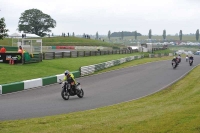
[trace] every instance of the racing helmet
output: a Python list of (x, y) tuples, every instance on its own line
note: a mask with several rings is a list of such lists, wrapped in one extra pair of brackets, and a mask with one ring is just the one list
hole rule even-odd
[(64, 73), (66, 76), (70, 74), (70, 73), (67, 69)]

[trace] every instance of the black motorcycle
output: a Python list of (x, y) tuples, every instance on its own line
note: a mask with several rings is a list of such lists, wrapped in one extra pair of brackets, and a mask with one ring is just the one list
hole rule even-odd
[(174, 61), (172, 61), (172, 67), (175, 69), (178, 65), (179, 64)]
[(193, 62), (194, 61), (190, 59), (189, 61), (189, 65), (192, 66)]
[(61, 80), (60, 80), (60, 84), (62, 84), (62, 88), (61, 95), (64, 100), (68, 100), (70, 96), (75, 96), (76, 95), (80, 98), (82, 98), (84, 96), (84, 92), (82, 88), (81, 87), (80, 83), (78, 81), (77, 85), (73, 86), (73, 87), (77, 87), (76, 88), (72, 88), (72, 87), (67, 81), (65, 81), (61, 82)]

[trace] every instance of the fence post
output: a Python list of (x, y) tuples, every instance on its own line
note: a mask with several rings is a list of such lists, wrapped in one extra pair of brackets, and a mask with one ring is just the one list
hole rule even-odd
[(53, 52), (53, 59), (55, 59), (55, 52)]
[(22, 64), (26, 63), (25, 62), (25, 59), (23, 53), (22, 55)]
[(77, 57), (79, 57), (79, 51), (77, 51)]
[(72, 57), (72, 52), (70, 50), (70, 57)]
[(45, 53), (43, 53), (43, 59), (45, 59)]
[(64, 52), (62, 52), (62, 58), (64, 58)]

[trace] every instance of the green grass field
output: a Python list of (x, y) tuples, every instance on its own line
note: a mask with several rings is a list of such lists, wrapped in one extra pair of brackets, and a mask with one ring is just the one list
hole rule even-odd
[[(108, 133), (112, 132), (117, 133), (137, 132), (146, 133), (163, 133), (167, 132), (182, 133), (200, 133), (200, 127), (199, 123), (200, 119), (200, 105), (199, 107), (200, 99), (200, 66), (198, 66), (184, 78), (171, 86), (161, 91), (149, 96), (140, 99), (122, 103), (115, 105), (99, 108), (91, 110), (60, 115), (38, 118), (26, 119), (22, 120), (0, 121), (0, 133), (7, 133), (11, 132), (20, 133), (24, 133), (26, 132), (33, 133), (37, 132), (44, 133), (50, 132), (55, 133), (67, 132), (72, 133), (78, 132), (83, 133), (101, 133), (103, 132)], [(158, 60), (162, 60), (162, 58), (147, 58), (139, 60), (133, 61), (112, 68), (115, 69), (141, 64), (146, 62)]]

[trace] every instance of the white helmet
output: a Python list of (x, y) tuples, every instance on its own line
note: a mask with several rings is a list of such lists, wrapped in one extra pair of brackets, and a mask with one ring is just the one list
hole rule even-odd
[(67, 75), (71, 73), (67, 70), (63, 73), (66, 75)]

